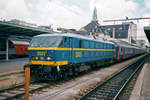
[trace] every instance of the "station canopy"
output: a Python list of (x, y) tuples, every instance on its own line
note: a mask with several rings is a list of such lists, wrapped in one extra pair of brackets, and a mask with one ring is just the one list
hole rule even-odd
[(150, 44), (150, 26), (146, 26), (145, 25), (144, 30)]
[(17, 24), (16, 24), (4, 21), (0, 21), (0, 38), (7, 38), (12, 35), (21, 36), (32, 36), (41, 34), (50, 33), (50, 34), (53, 33), (49, 31), (51, 30), (42, 29), (37, 27), (33, 27)]

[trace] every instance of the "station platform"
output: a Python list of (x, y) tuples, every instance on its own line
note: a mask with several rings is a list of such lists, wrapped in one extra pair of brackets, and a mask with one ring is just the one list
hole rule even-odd
[(141, 71), (139, 76), (138, 77), (135, 85), (130, 97), (130, 100), (150, 100), (150, 56), (144, 65), (142, 71)]
[(0, 74), (8, 73), (12, 72), (23, 71), (24, 65), (28, 63), (29, 59), (28, 61), (28, 57), (24, 58), (21, 58), (11, 59), (8, 61), (4, 60), (0, 60)]

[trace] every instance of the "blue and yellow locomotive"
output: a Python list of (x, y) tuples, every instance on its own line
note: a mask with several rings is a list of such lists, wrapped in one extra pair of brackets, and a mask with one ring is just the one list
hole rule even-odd
[(87, 70), (91, 68), (94, 68), (101, 65), (104, 65), (105, 63), (112, 62), (116, 59), (117, 59), (116, 46), (114, 43), (110, 42), (106, 42), (98, 40), (96, 40), (78, 35), (69, 33), (60, 34), (56, 33), (57, 34), (46, 34), (35, 36), (33, 38), (30, 44), (28, 49), (29, 57), (29, 65), (31, 69), (31, 73), (36, 76), (40, 79), (52, 80), (56, 80), (60, 78), (63, 78), (69, 75), (77, 75), (79, 72)]

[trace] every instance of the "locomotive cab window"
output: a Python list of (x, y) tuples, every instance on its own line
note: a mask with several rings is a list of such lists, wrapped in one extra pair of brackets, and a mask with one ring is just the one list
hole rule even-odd
[(58, 47), (61, 48), (67, 48), (67, 38), (63, 38), (61, 42)]
[(39, 37), (34, 37), (31, 42), (29, 46), (29, 47), (34, 48), (40, 48), (38, 47), (42, 48), (45, 48), (58, 47), (62, 41), (63, 39), (63, 37), (55, 36), (37, 36)]

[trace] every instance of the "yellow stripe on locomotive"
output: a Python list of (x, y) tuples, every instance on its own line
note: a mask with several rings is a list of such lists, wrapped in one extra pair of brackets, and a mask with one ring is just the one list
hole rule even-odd
[(28, 63), (31, 65), (41, 65), (52, 66), (56, 66), (67, 65), (68, 63), (68, 61), (34, 61), (32, 60)]
[(89, 51), (115, 51), (115, 49), (93, 49), (79, 48), (72, 48), (74, 49), (70, 48), (28, 48), (28, 50), (76, 50)]

